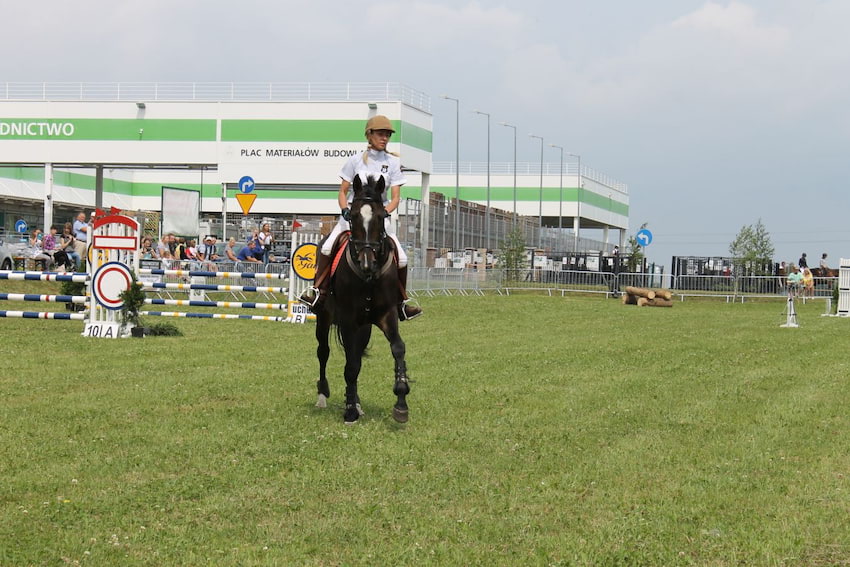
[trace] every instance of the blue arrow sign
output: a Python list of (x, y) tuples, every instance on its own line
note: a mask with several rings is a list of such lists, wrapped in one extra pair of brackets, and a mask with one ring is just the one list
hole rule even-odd
[(20, 219), (16, 221), (15, 225), (15, 229), (17, 233), (23, 233), (27, 232), (28, 228), (28, 225), (25, 220), (21, 219)]
[(238, 185), (240, 192), (245, 193), (251, 193), (254, 189), (255, 182), (252, 177), (248, 176), (244, 176), (239, 180)]
[(652, 233), (647, 229), (641, 229), (636, 235), (636, 239), (639, 245), (645, 247), (651, 244), (653, 237)]

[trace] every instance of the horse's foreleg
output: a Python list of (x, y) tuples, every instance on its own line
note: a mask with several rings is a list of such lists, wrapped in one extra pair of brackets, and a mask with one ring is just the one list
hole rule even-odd
[(382, 329), (386, 337), (390, 344), (395, 366), (395, 372), (393, 392), (397, 397), (397, 402), (393, 409), (393, 417), (397, 422), (404, 423), (408, 421), (409, 416), (406, 401), (406, 397), (409, 393), (410, 389), (405, 358), (406, 351), (406, 347), (398, 331), (398, 322), (395, 318), (383, 324)]
[(320, 376), (317, 382), (317, 398), (316, 407), (324, 409), (327, 405), (327, 399), (330, 395), (329, 385), (326, 374), (326, 368), (330, 352), (329, 341), (330, 319), (326, 314), (321, 314), (317, 317), (316, 336), (318, 345), (317, 348), (317, 357), (319, 361), (319, 372)]
[(362, 364), (362, 355), (369, 341), (371, 330), (368, 326), (364, 328), (358, 328), (347, 332), (343, 338), (346, 360), (344, 371), (346, 386), (346, 396), (344, 418), (345, 424), (354, 424), (363, 413), (360, 404), (357, 383)]

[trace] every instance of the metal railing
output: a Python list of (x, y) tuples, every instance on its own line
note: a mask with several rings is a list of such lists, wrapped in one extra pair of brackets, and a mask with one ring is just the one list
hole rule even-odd
[(336, 83), (288, 82), (121, 82), (0, 82), (0, 98), (8, 100), (95, 101), (246, 101), (349, 101), (386, 102), (399, 101), (426, 112), (430, 112), (431, 102), (428, 95), (402, 84), (389, 82)]
[[(453, 268), (414, 268), (409, 271), (408, 290), (415, 294), (434, 295), (502, 293), (509, 294), (513, 291), (534, 290), (563, 294), (569, 292), (612, 294), (622, 293), (627, 286), (671, 289), (676, 298), (683, 301), (687, 298), (719, 298), (728, 301), (744, 301), (748, 298), (786, 298), (788, 290), (783, 279), (773, 276), (682, 276), (674, 277), (667, 274), (645, 273), (619, 273), (585, 270), (551, 270), (529, 269), (510, 271), (499, 269)], [(793, 291), (799, 296), (822, 299), (831, 298), (838, 278), (816, 278), (810, 288), (801, 287)]]

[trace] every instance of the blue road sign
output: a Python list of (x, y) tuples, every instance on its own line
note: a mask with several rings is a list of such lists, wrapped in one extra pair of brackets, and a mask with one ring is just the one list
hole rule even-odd
[(645, 247), (649, 245), (652, 241), (653, 237), (652, 233), (647, 229), (641, 229), (636, 235), (636, 239), (639, 245)]
[(248, 176), (243, 176), (239, 181), (238, 185), (240, 192), (245, 193), (251, 193), (254, 189), (254, 181), (252, 177)]
[(21, 219), (20, 219), (16, 221), (15, 225), (15, 229), (17, 233), (26, 233), (28, 229), (28, 225), (25, 220)]

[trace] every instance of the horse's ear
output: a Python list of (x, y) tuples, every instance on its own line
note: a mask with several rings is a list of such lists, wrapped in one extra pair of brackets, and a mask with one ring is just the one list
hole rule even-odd
[(359, 193), (362, 189), (362, 181), (359, 174), (355, 174), (353, 179), (353, 183), (354, 191)]
[(384, 192), (385, 188), (385, 178), (383, 175), (379, 175), (377, 181), (375, 185), (375, 189), (376, 191), (379, 195)]

